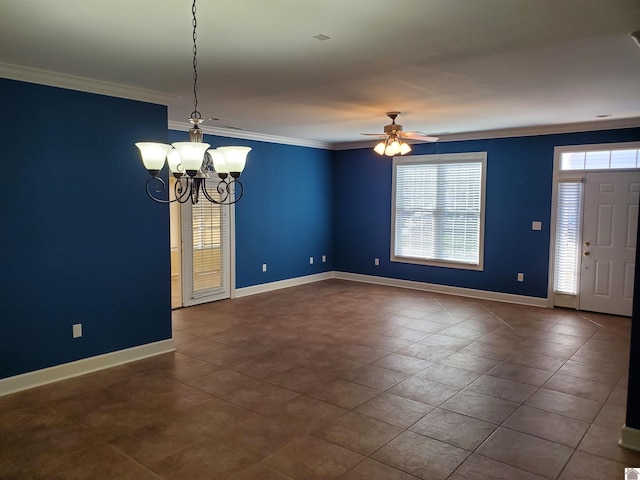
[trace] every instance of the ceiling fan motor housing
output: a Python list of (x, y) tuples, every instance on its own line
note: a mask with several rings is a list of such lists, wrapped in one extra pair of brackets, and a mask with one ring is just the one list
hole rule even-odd
[(384, 127), (384, 133), (387, 135), (394, 135), (403, 130), (403, 129), (402, 125), (391, 123), (393, 124), (389, 124)]

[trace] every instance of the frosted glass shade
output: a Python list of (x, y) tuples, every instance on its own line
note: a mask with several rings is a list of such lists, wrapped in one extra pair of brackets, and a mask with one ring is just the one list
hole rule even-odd
[(388, 147), (388, 151), (390, 151), (386, 154), (391, 156), (395, 155), (400, 152), (400, 144), (398, 140), (396, 138)]
[(139, 142), (134, 144), (140, 151), (143, 163), (146, 169), (153, 175), (155, 175), (163, 168), (168, 151), (171, 150), (171, 146), (166, 144), (151, 142)]
[(217, 174), (228, 175), (229, 171), (226, 165), (225, 158), (223, 154), (216, 149), (211, 149), (206, 152), (211, 156), (213, 164), (214, 169)]
[(245, 167), (247, 154), (251, 151), (252, 147), (236, 146), (227, 146), (225, 147), (218, 147), (217, 151), (223, 154), (226, 166), (229, 172), (241, 174)]
[(179, 152), (174, 149), (170, 149), (167, 154), (167, 162), (169, 166), (170, 171), (174, 174), (178, 174), (180, 175), (185, 173), (181, 158)]
[(384, 154), (385, 149), (386, 145), (385, 142), (379, 142), (374, 148), (374, 150), (377, 154), (382, 155)]
[(403, 155), (410, 152), (413, 149), (406, 143), (401, 143), (400, 150), (399, 154)]
[(201, 168), (206, 150), (210, 147), (211, 144), (195, 142), (176, 142), (171, 145), (179, 152), (182, 164), (185, 170), (191, 176), (195, 176), (196, 172)]

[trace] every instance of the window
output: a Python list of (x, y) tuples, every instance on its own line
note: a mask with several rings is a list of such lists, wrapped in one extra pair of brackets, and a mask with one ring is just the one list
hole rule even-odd
[(393, 173), (391, 261), (479, 270), (483, 269), (484, 206), (486, 167), (486, 151), (476, 153), (429, 155), (394, 158)]
[(601, 150), (577, 151), (567, 151), (561, 154), (560, 171), (566, 171), (598, 170), (621, 169), (633, 169), (640, 168), (640, 149), (627, 149)]
[(581, 208), (582, 186), (581, 182), (564, 182), (558, 184), (558, 194), (556, 220), (556, 237), (554, 275), (555, 279), (554, 286), (554, 292), (571, 295), (577, 295), (577, 279), (579, 264), (580, 220)]

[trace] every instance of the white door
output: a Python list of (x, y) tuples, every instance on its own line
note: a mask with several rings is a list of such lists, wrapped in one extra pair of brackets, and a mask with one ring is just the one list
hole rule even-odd
[[(230, 297), (230, 207), (226, 205), (216, 205), (203, 198), (195, 205), (188, 202), (183, 204), (181, 213), (182, 223), (182, 284), (183, 306), (189, 306), (224, 299)], [(215, 192), (217, 180), (207, 184), (209, 192)]]
[(631, 316), (632, 310), (636, 243), (638, 223), (638, 207), (640, 191), (640, 171), (611, 171), (599, 173), (587, 173), (585, 179), (583, 218), (581, 267), (579, 301), (579, 309), (626, 316)]

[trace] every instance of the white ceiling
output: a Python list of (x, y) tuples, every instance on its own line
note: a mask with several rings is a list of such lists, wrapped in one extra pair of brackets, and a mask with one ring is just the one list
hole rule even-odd
[[(203, 116), (220, 118), (204, 124), (214, 128), (238, 127), (249, 132), (339, 144), (362, 140), (361, 132), (381, 132), (388, 119), (384, 113), (393, 109), (404, 113), (398, 121), (408, 129), (434, 134), (471, 132), (603, 121), (598, 115), (610, 115), (605, 121), (640, 125), (640, 49), (629, 34), (640, 29), (640, 1), (631, 0), (197, 0), (199, 109)], [(4, 68), (26, 67), (169, 94), (169, 120), (183, 123), (193, 109), (191, 0), (0, 0), (0, 62)], [(323, 42), (312, 38), (319, 33), (331, 38)]]

